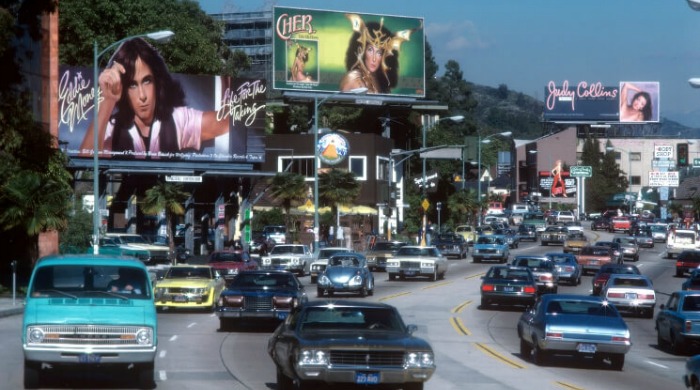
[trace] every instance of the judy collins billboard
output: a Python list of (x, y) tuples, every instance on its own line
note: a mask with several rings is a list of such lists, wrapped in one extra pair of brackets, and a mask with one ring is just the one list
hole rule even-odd
[(347, 91), (358, 88), (367, 88), (367, 93), (401, 96), (425, 97), (425, 51), (423, 19), (405, 17), (293, 8), (275, 7), (273, 14), (273, 89), (331, 92)]
[(650, 122), (659, 122), (660, 114), (660, 86), (658, 82), (620, 82), (618, 86), (604, 86), (599, 82), (592, 82), (582, 81), (575, 85), (570, 85), (568, 81), (564, 81), (561, 85), (557, 85), (554, 81), (550, 81), (545, 89), (545, 95), (544, 119), (548, 121), (562, 121), (567, 122), (590, 121), (629, 123)]
[[(147, 55), (146, 52), (154, 53), (155, 49), (140, 38), (122, 44), (99, 76), (98, 146), (100, 161), (106, 164), (108, 160), (207, 162), (229, 162), (252, 163), (265, 162), (264, 132), (266, 83), (262, 80), (248, 79), (234, 79), (218, 76), (198, 76), (169, 73), (160, 55)], [(59, 140), (67, 142), (66, 151), (71, 158), (93, 158), (94, 140), (93, 130), (95, 82), (91, 68), (61, 66), (59, 81)], [(139, 60), (120, 52), (137, 52)]]

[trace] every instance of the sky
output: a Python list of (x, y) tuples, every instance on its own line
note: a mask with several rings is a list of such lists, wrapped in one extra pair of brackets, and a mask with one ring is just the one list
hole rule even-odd
[(446, 61), (453, 60), (459, 63), (465, 80), (476, 84), (494, 87), (504, 84), (510, 89), (542, 100), (547, 82), (577, 84), (581, 81), (598, 82), (605, 86), (618, 86), (620, 81), (658, 81), (660, 85), (660, 116), (691, 127), (700, 127), (700, 89), (691, 88), (687, 79), (700, 76), (700, 12), (690, 8), (686, 0), (403, 0), (281, 0), (275, 1), (253, 0), (198, 0), (205, 13), (242, 12), (268, 10), (275, 6), (303, 8), (424, 18), (425, 33), (442, 76)]

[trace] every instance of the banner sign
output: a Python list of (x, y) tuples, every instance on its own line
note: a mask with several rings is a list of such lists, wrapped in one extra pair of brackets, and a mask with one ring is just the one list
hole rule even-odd
[(674, 157), (674, 146), (670, 145), (654, 145), (654, 158), (657, 159), (673, 159)]
[(425, 51), (423, 19), (406, 17), (281, 7), (274, 7), (273, 16), (273, 89), (331, 92), (347, 91), (357, 88), (368, 88), (368, 93), (400, 96), (425, 97)]
[(658, 171), (649, 171), (649, 187), (678, 187), (680, 182), (679, 177), (679, 171), (668, 171), (664, 172)]
[[(104, 91), (100, 91), (100, 108), (105, 110), (105, 121), (98, 134), (99, 160), (104, 163), (108, 160), (164, 161), (257, 163), (265, 161), (264, 125), (265, 101), (267, 86), (265, 80), (253, 79), (236, 79), (220, 76), (199, 76), (170, 73), (171, 82), (156, 81), (150, 92), (141, 92), (148, 90), (147, 83), (131, 82), (139, 92), (138, 96), (132, 95), (126, 81), (122, 80), (121, 93), (116, 99), (114, 93), (107, 100)], [(70, 158), (93, 158), (94, 138), (92, 131), (94, 116), (94, 82), (92, 68), (61, 66), (59, 82), (59, 140), (67, 142), (66, 151)], [(162, 87), (166, 83), (169, 88)]]
[(549, 81), (544, 91), (545, 100), (544, 119), (548, 121), (579, 122), (658, 122), (660, 117), (659, 112), (659, 94), (660, 88), (658, 82), (622, 82), (615, 86), (605, 86), (600, 82), (581, 81), (574, 85), (566, 79), (561, 85), (557, 85), (555, 81)]
[(560, 175), (554, 175), (549, 171), (539, 171), (539, 191), (542, 197), (575, 197), (577, 191), (576, 178), (570, 177), (569, 172), (563, 170)]

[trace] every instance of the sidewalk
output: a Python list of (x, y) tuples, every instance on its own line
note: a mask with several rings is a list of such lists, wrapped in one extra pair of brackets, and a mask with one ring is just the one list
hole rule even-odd
[(12, 296), (8, 297), (2, 296), (4, 297), (0, 297), (0, 317), (4, 317), (14, 315), (22, 314), (24, 309), (24, 297), (18, 297), (14, 300), (14, 306)]

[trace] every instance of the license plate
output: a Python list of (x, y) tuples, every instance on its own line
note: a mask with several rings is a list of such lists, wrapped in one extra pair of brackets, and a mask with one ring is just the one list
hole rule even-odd
[(100, 363), (101, 357), (100, 355), (90, 354), (80, 354), (78, 358), (80, 364), (81, 363), (85, 363), (89, 364)]
[(583, 353), (595, 353), (596, 351), (596, 346), (595, 344), (585, 343), (581, 343), (577, 345), (577, 348), (578, 352)]
[(410, 276), (414, 276), (416, 275), (416, 271), (407, 271), (403, 273), (405, 274), (403, 275)]
[(512, 292), (514, 291), (514, 287), (510, 286), (504, 286), (503, 289), (504, 292)]
[(635, 293), (626, 293), (625, 295), (625, 299), (635, 299), (637, 298), (637, 294)]
[(590, 265), (596, 265), (598, 264), (598, 260), (590, 260)]
[(285, 320), (287, 318), (289, 313), (285, 312), (281, 312), (277, 313), (277, 318), (281, 320)]
[(187, 300), (185, 296), (174, 296), (173, 299), (174, 302), (186, 302)]
[(379, 377), (379, 373), (373, 372), (356, 372), (355, 381), (356, 384), (379, 384), (380, 382)]

